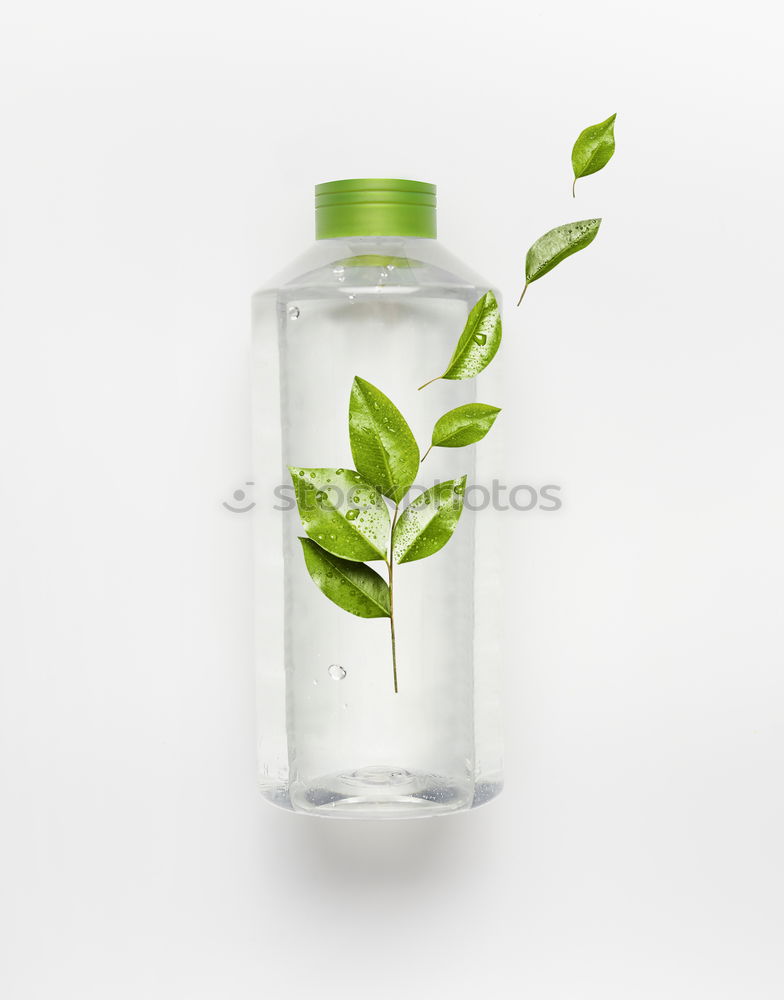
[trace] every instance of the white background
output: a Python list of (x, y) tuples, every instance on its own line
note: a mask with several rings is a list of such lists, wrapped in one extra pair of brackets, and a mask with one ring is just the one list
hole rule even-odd
[[(782, 269), (780, 36), (773, 4), (584, 2), (486, 3), (85, 3), (4, 3), (0, 25), (0, 601), (0, 993), (5, 998), (342, 998), (531, 997), (537, 1000), (779, 1000), (783, 994), (782, 733)], [(475, 814), (418, 823), (324, 823), (270, 809), (255, 788), (249, 520), (220, 506), (250, 475), (247, 372), (249, 293), (312, 239), (312, 184), (334, 178), (382, 175), (438, 182), (442, 241), (505, 290), (508, 468), (522, 482), (563, 484), (563, 510), (509, 515), (505, 568), (513, 626), (507, 650), (507, 791)], [(597, 215), (605, 219), (596, 243), (530, 288), (522, 309), (514, 310), (526, 247), (552, 225)], [(578, 131), (617, 110), (617, 156), (570, 197), (570, 148)]]

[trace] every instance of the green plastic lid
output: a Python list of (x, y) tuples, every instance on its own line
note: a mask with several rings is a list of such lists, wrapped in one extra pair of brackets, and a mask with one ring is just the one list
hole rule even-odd
[(329, 182), (316, 185), (316, 238), (321, 239), (357, 236), (392, 236), (436, 238), (436, 186), (428, 183), (399, 179), (364, 178)]

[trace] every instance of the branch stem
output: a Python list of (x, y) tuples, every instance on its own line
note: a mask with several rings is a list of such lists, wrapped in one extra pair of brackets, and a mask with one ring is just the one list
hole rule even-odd
[(392, 548), (392, 540), (399, 509), (399, 501), (395, 506), (391, 522), (389, 552), (389, 557), (387, 560), (390, 615), (390, 631), (393, 671), (393, 682), (395, 695), (398, 693), (398, 685), (396, 651), (396, 644), (394, 610), (393, 577), (393, 570), (394, 560)]
[(420, 391), (429, 385), (438, 380), (444, 376), (438, 376), (428, 381), (419, 387), (417, 391)]
[(527, 281), (520, 296), (518, 300), (517, 305), (519, 307), (527, 290), (528, 286), (528, 282)]
[(577, 177), (574, 178), (572, 193), (574, 198), (576, 197), (576, 193), (575, 190)]
[(432, 449), (433, 445), (431, 444), (423, 456), (421, 460), (420, 464), (423, 463), (426, 458)]

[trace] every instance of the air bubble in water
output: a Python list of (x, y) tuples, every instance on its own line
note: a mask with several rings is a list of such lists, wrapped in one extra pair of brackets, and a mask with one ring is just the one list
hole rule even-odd
[(330, 677), (334, 680), (343, 680), (346, 676), (346, 670), (339, 664), (334, 663), (329, 666), (328, 671)]

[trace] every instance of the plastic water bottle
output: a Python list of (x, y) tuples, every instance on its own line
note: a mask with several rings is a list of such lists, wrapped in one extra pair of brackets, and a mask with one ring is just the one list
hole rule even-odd
[[(467, 502), (477, 478), (477, 457), (488, 442), (454, 446), (454, 436), (429, 450), (436, 421), (456, 408), (486, 400), (484, 376), (441, 378), (478, 303), (496, 303), (492, 286), (448, 253), (436, 240), (436, 188), (430, 184), (405, 180), (365, 179), (323, 183), (316, 188), (316, 243), (253, 297), (253, 339), (256, 610), (260, 778), (267, 799), (298, 812), (337, 817), (397, 818), (433, 815), (468, 809), (497, 795), (502, 784), (498, 662), (491, 643), (476, 643), (478, 547), (484, 513)], [(497, 348), (501, 317), (497, 309), (471, 330), (473, 358)]]

